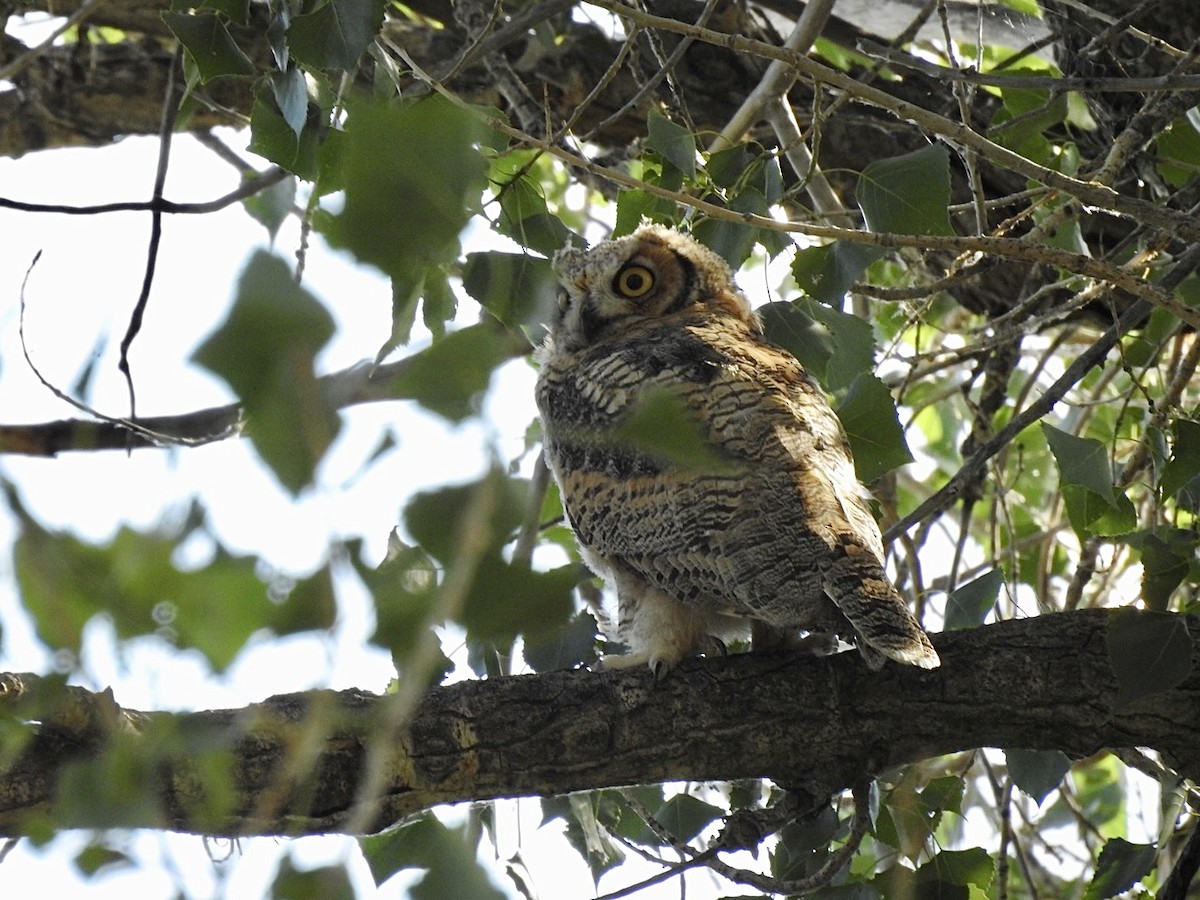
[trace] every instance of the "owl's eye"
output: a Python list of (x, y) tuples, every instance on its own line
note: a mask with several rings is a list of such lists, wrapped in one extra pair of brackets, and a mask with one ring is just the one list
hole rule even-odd
[(629, 265), (621, 270), (614, 280), (613, 289), (622, 296), (627, 298), (634, 299), (644, 296), (654, 287), (655, 277), (652, 271), (643, 265)]

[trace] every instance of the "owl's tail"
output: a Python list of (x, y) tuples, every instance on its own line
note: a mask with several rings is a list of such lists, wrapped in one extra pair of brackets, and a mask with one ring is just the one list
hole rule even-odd
[(843, 538), (839, 554), (824, 573), (824, 590), (856, 630), (859, 649), (870, 669), (878, 669), (887, 658), (906, 664), (928, 669), (938, 668), (941, 661), (926, 634), (912, 615), (887, 576), (875, 554), (852, 538)]

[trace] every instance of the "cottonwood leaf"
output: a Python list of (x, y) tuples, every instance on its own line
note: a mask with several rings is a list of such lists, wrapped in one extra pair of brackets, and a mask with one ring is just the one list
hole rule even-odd
[(308, 106), (308, 93), (305, 78), (299, 69), (293, 66), (284, 72), (275, 72), (269, 77), (274, 98), (282, 117), (298, 138), (307, 120)]
[(800, 289), (819, 302), (835, 307), (840, 306), (851, 286), (872, 262), (885, 256), (887, 252), (885, 248), (872, 245), (839, 241), (831, 244), (799, 249), (795, 255), (791, 268), (792, 274)]
[(162, 14), (164, 22), (180, 42), (195, 65), (203, 83), (225, 75), (253, 75), (256, 71), (255, 65), (238, 46), (218, 16), (210, 11), (193, 14), (167, 11)]
[(920, 235), (954, 235), (948, 216), (950, 193), (949, 153), (944, 145), (935, 144), (901, 156), (875, 161), (864, 169), (856, 187), (856, 196), (870, 231)]
[(1111, 506), (1115, 507), (1117, 503), (1113, 488), (1113, 477), (1108, 451), (1104, 444), (1095, 439), (1078, 437), (1042, 422), (1042, 430), (1059, 467), (1061, 482), (1065, 485), (1071, 484), (1085, 488), (1103, 499)]
[(335, 864), (302, 869), (294, 866), (288, 856), (281, 859), (269, 896), (291, 900), (354, 900), (356, 894), (345, 866)]
[(455, 897), (465, 900), (503, 900), (505, 895), (493, 884), (476, 860), (474, 848), (468, 846), (463, 831), (446, 827), (431, 814), (423, 814), (398, 827), (359, 839), (359, 844), (376, 885), (380, 886), (398, 872), (413, 868), (427, 870), (427, 875), (409, 891), (412, 897), (427, 900)]
[(651, 109), (648, 118), (648, 133), (645, 143), (647, 148), (656, 152), (677, 169), (689, 180), (695, 177), (696, 146), (695, 139), (689, 130), (665, 117), (655, 109)]
[(973, 885), (981, 889), (987, 889), (994, 879), (996, 864), (992, 856), (983, 848), (972, 848), (958, 851), (943, 850), (917, 869), (917, 884), (935, 883), (964, 886)]
[(314, 370), (314, 358), (334, 333), (333, 319), (317, 299), (296, 284), (283, 260), (261, 251), (254, 255), (239, 281), (236, 298), (226, 320), (195, 352), (193, 360), (226, 382), (242, 402), (247, 419), (245, 431), (257, 451), (285, 488), (295, 495), (313, 481), (316, 468), (340, 429), (340, 419), (322, 390)]
[(869, 371), (855, 379), (837, 409), (853, 452), (858, 478), (864, 482), (870, 482), (892, 470), (913, 461), (900, 424), (895, 404), (890, 392), (881, 380)]
[(957, 588), (948, 595), (945, 619), (945, 630), (956, 630), (981, 626), (994, 607), (1004, 580), (1004, 571), (995, 567), (972, 581)]
[[(700, 800), (690, 794), (682, 793), (669, 798), (654, 814), (654, 819), (666, 829), (678, 841), (686, 843), (697, 836), (714, 821), (726, 815), (726, 810)], [(653, 843), (659, 843), (658, 838), (650, 838)]]
[(1070, 760), (1060, 751), (1054, 750), (1050, 751), (1011, 749), (1005, 751), (1008, 770), (1014, 784), (1024, 793), (1040, 805), (1047, 795), (1061, 784), (1070, 767)]
[(795, 301), (769, 303), (759, 308), (766, 335), (772, 341), (792, 353), (826, 390), (837, 395), (851, 385), (858, 376), (873, 369), (875, 345), (871, 325), (859, 318), (810, 299), (802, 298)]
[(528, 255), (494, 251), (468, 253), (462, 271), (462, 284), (467, 293), (501, 322), (507, 325), (531, 327), (539, 324), (548, 325), (552, 320), (557, 301), (559, 286), (549, 260)]
[(1178, 420), (1173, 423), (1172, 429), (1174, 437), (1171, 456), (1164, 467), (1160, 484), (1164, 497), (1171, 497), (1200, 474), (1200, 423), (1184, 420)]
[(1192, 642), (1185, 618), (1174, 615), (1127, 608), (1110, 611), (1108, 616), (1107, 643), (1111, 665), (1118, 682), (1118, 692), (1113, 706), (1123, 707), (1142, 697), (1168, 690), (1181, 683), (1190, 673), (1192, 666)]
[(350, 104), (346, 144), (341, 155), (341, 177), (345, 193), (344, 211), (323, 221), (329, 239), (392, 277), (411, 282), (431, 266), (451, 264), (458, 255), (458, 234), (478, 209), (486, 181), (487, 166), (478, 146), (485, 138), (488, 130), (470, 113), (437, 96), (411, 102), (391, 103), (363, 100)]
[(1094, 876), (1084, 892), (1084, 900), (1104, 900), (1129, 890), (1147, 873), (1154, 867), (1157, 857), (1157, 848), (1151, 844), (1135, 844), (1120, 838), (1113, 838), (1106, 842), (1098, 857)]
[(287, 31), (287, 41), (290, 52), (297, 60), (316, 68), (352, 69), (382, 27), (385, 5), (384, 0), (329, 0), (325, 4), (310, 12), (295, 16)]
[(490, 324), (482, 323), (451, 332), (405, 360), (405, 366), (392, 382), (394, 396), (414, 399), (430, 410), (456, 423), (479, 412), (478, 402), (489, 386), (493, 372), (500, 364), (512, 356), (511, 341)]
[(709, 439), (693, 413), (681, 399), (665, 389), (647, 389), (637, 400), (625, 418), (603, 439), (611, 442), (616, 448), (657, 459), (684, 471), (718, 471), (729, 468), (731, 463)]

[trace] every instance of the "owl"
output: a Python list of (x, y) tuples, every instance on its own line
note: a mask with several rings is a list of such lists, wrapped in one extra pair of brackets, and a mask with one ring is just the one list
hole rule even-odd
[[(872, 669), (889, 659), (929, 669), (941, 664), (938, 655), (885, 573), (881, 534), (857, 479), (846, 437), (821, 388), (792, 355), (764, 338), (760, 323), (721, 257), (678, 230), (646, 224), (630, 235), (584, 250), (567, 247), (556, 253), (552, 265), (563, 288), (556, 320), (538, 353), (537, 400), (544, 430), (544, 451), (585, 562), (616, 591), (618, 640), (628, 652), (603, 660), (608, 668), (645, 664), (660, 675), (684, 657), (724, 650), (724, 640), (751, 631), (756, 637), (806, 634), (836, 647), (836, 636), (854, 643)], [(684, 412), (710, 453), (686, 461), (622, 430), (640, 404), (665, 397)]]

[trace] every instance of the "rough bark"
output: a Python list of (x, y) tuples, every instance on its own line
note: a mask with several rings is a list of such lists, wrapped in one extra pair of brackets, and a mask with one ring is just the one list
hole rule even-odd
[[(976, 747), (1058, 749), (1079, 758), (1113, 747), (1156, 748), (1183, 776), (1200, 777), (1200, 669), (1194, 667), (1179, 685), (1120, 707), (1107, 647), (1108, 612), (1092, 610), (1046, 616), (935, 636), (944, 666), (932, 672), (894, 665), (872, 674), (852, 652), (824, 659), (789, 653), (758, 653), (686, 662), (657, 684), (648, 672), (569, 671), (462, 683), (428, 690), (405, 728), (381, 735), (379, 723), (389, 719), (389, 699), (358, 691), (282, 695), (243, 709), (176, 714), (121, 711), (111, 694), (60, 688), (54, 712), (46, 712), (46, 686), (33, 677), (5, 676), (1, 698), (6, 714), (38, 720), (31, 739), (0, 779), (0, 834), (18, 834), (29, 815), (50, 815), (59, 827), (91, 827), (109, 823), (219, 835), (304, 834), (347, 830), (371, 741), (386, 741), (385, 783), (371, 827), (378, 829), (432, 805), (677, 780), (727, 780), (762, 776), (812, 791), (836, 792), (891, 766)], [(56, 798), (56, 785), (75, 760), (94, 761), (118, 746), (138, 748), (154, 773), (128, 809), (63, 814), (87, 806)], [(222, 815), (205, 796), (204, 750), (226, 752), (237, 790)], [(1200, 643), (1200, 628), (1191, 623), (1192, 644)]]

